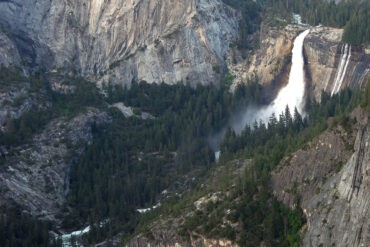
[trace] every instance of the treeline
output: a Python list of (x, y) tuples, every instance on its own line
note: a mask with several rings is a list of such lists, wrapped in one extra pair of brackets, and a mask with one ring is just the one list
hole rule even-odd
[(332, 27), (344, 28), (343, 41), (350, 44), (357, 45), (370, 43), (370, 2), (366, 1), (356, 0), (340, 1), (336, 4), (335, 1), (309, 0), (279, 0), (275, 1), (267, 0), (263, 0), (262, 3), (267, 7), (267, 11), (274, 11), (287, 14), (298, 13), (302, 16), (304, 22), (315, 26), (320, 24)]
[(242, 17), (239, 24), (240, 25), (239, 30), (238, 40), (236, 42), (237, 47), (240, 49), (250, 49), (254, 47), (255, 43), (252, 38), (252, 35), (258, 31), (260, 27), (260, 24), (262, 20), (262, 7), (257, 1), (249, 0), (223, 0), (224, 2), (240, 12)]
[(364, 106), (368, 111), (369, 113), (370, 111), (370, 77), (367, 82), (367, 84), (365, 90), (365, 94), (362, 104), (363, 108)]
[(3, 69), (3, 71), (0, 70), (0, 84), (2, 81), (15, 83), (15, 77), (19, 81), (29, 81), (32, 90), (24, 98), (30, 97), (31, 98), (36, 96), (30, 94), (36, 93), (40, 97), (41, 105), (45, 105), (44, 107), (36, 106), (22, 114), (20, 118), (14, 119), (8, 118), (5, 125), (6, 132), (0, 132), (0, 147), (3, 146), (9, 148), (14, 147), (28, 142), (34, 134), (39, 133), (48, 124), (51, 119), (59, 117), (72, 117), (84, 110), (86, 106), (103, 107), (105, 104), (103, 100), (103, 96), (99, 93), (94, 84), (82, 78), (66, 78), (65, 80), (75, 87), (75, 92), (70, 94), (63, 94), (52, 91), (45, 78), (35, 75), (25, 78), (13, 75), (12, 70), (7, 69)]
[(5, 208), (0, 209), (0, 240), (1, 246), (6, 247), (47, 247), (60, 246), (60, 243), (50, 237), (49, 233), (50, 225), (49, 223), (43, 222), (35, 219), (31, 216), (24, 213), (20, 208), (16, 206), (11, 206), (13, 207), (4, 209)]
[[(137, 208), (144, 208), (153, 206), (159, 198), (161, 192), (177, 181), (185, 174), (199, 170), (208, 169), (214, 160), (214, 154), (210, 148), (207, 140), (211, 132), (219, 130), (226, 123), (233, 108), (241, 104), (246, 104), (257, 101), (260, 94), (260, 86), (254, 83), (249, 86), (242, 86), (238, 88), (238, 96), (233, 96), (226, 87), (216, 88), (212, 86), (199, 86), (195, 88), (181, 84), (171, 86), (164, 84), (133, 83), (129, 89), (123, 89), (119, 87), (107, 89), (108, 98), (106, 100), (111, 104), (122, 101), (127, 106), (132, 106), (136, 115), (126, 119), (117, 109), (111, 108), (110, 113), (113, 118), (113, 122), (103, 128), (93, 128), (94, 141), (74, 164), (71, 170), (70, 187), (70, 192), (68, 196), (69, 205), (73, 210), (72, 214), (64, 223), (65, 228), (71, 228), (88, 223), (97, 225), (101, 222), (109, 219), (107, 226), (98, 227), (94, 233), (89, 234), (85, 241), (92, 243), (121, 232), (130, 233), (134, 230), (138, 220)], [(149, 113), (154, 117), (144, 120), (139, 117), (143, 111)]]
[(354, 13), (346, 24), (344, 28), (343, 41), (347, 43), (355, 45), (366, 44), (370, 44), (370, 1), (363, 1), (359, 8), (355, 9)]
[[(222, 145), (222, 153), (221, 162), (225, 164), (236, 158), (251, 159), (253, 163), (251, 167), (247, 168), (245, 173), (236, 185), (229, 193), (228, 197), (221, 202), (207, 204), (206, 211), (196, 211), (195, 215), (187, 219), (181, 232), (186, 233), (195, 229), (210, 237), (225, 237), (235, 241), (242, 246), (258, 246), (262, 242), (268, 246), (300, 246), (300, 230), (304, 223), (303, 213), (299, 209), (293, 210), (289, 209), (274, 199), (271, 190), (270, 174), (284, 157), (297, 150), (328, 127), (328, 118), (332, 118), (332, 125), (339, 123), (350, 129), (353, 123), (348, 116), (351, 111), (362, 102), (366, 102), (363, 93), (351, 91), (347, 89), (332, 97), (324, 93), (321, 100), (321, 104), (308, 102), (307, 107), (308, 118), (303, 119), (296, 110), (292, 114), (288, 108), (278, 116), (271, 116), (268, 125), (256, 122), (253, 126), (246, 128), (239, 137), (229, 129)], [(225, 214), (228, 209), (230, 213), (226, 217), (232, 223), (238, 223), (241, 228), (235, 229), (229, 226), (225, 226)], [(300, 198), (295, 198), (298, 205)]]
[[(335, 123), (343, 123), (348, 120), (347, 116), (354, 108), (364, 101), (365, 97), (363, 92), (353, 91), (349, 89), (345, 89), (332, 97), (323, 91), (322, 95), (321, 102), (317, 103), (310, 100), (306, 103), (306, 108), (308, 117), (303, 120), (295, 108), (293, 115), (288, 108), (278, 116), (272, 115), (267, 126), (264, 123), (256, 121), (253, 126), (247, 126), (243, 132), (238, 136), (231, 130), (228, 131), (222, 144), (222, 150), (225, 155), (242, 153), (245, 156), (252, 156), (255, 152), (255, 147), (266, 146), (263, 156), (269, 152), (278, 154), (274, 160), (279, 160), (286, 154), (285, 152), (296, 148), (320, 133), (328, 127), (327, 118), (333, 118)], [(274, 144), (279, 142), (279, 140), (284, 140), (285, 137), (292, 142), (285, 144), (293, 146), (290, 148), (283, 147)]]
[[(343, 41), (347, 43), (355, 45), (366, 44), (370, 44), (370, 1), (353, 0), (341, 1), (337, 3), (334, 1), (312, 0), (263, 0), (259, 1), (245, 0), (224, 0), (224, 2), (241, 11), (242, 15), (242, 19), (240, 25), (240, 38), (237, 43), (239, 47), (246, 48), (251, 48), (251, 35), (258, 30), (262, 19), (269, 25), (274, 25), (277, 21), (276, 16), (284, 19), (291, 20), (293, 12), (301, 15), (304, 22), (314, 26), (321, 25), (340, 28), (344, 28)], [(273, 14), (273, 19), (267, 18)]]

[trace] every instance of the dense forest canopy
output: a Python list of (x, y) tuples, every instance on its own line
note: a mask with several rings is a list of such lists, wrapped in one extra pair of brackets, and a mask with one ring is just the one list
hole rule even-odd
[(321, 25), (340, 28), (344, 28), (343, 42), (355, 45), (366, 44), (370, 44), (370, 1), (353, 0), (341, 1), (337, 3), (335, 1), (311, 0), (262, 0), (258, 1), (248, 0), (224, 0), (224, 2), (241, 11), (242, 17), (240, 28), (240, 46), (246, 47), (247, 35), (257, 31), (262, 18), (265, 22), (269, 20), (268, 16), (274, 15), (288, 20), (292, 18), (292, 13), (297, 13), (301, 15), (304, 22), (314, 26)]

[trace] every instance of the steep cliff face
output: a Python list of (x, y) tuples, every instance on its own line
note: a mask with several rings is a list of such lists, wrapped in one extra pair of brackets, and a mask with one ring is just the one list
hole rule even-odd
[[(357, 123), (353, 128), (352, 133), (339, 128), (324, 133), (305, 148), (294, 153), (290, 159), (285, 159), (277, 170), (272, 174), (274, 193), (278, 199), (293, 207), (298, 206), (302, 208), (307, 218), (307, 231), (304, 238), (303, 246), (368, 246), (370, 242), (370, 190), (369, 186), (370, 182), (370, 136), (368, 114), (357, 111)], [(354, 143), (353, 148), (350, 143)]]
[(306, 205), (317, 192), (319, 187), (324, 183), (326, 179), (335, 173), (336, 169), (339, 169), (341, 165), (347, 161), (351, 154), (350, 145), (354, 141), (354, 137), (345, 131), (343, 128), (339, 127), (334, 130), (325, 132), (308, 144), (302, 149), (283, 160), (277, 170), (272, 173), (272, 179), (274, 190), (274, 194), (279, 200), (292, 207), (302, 205)]
[(83, 144), (88, 144), (92, 142), (91, 126), (104, 124), (110, 121), (109, 115), (94, 108), (88, 108), (86, 112), (78, 115), (72, 119), (58, 118), (50, 122), (41, 133), (35, 135), (30, 143), (22, 145), (9, 151), (0, 172), (0, 205), (7, 205), (9, 202), (14, 201), (31, 214), (40, 218), (55, 222), (57, 226), (62, 219), (58, 219), (57, 215), (61, 216), (61, 211), (66, 199), (65, 197), (68, 191), (69, 175), (69, 169), (71, 165), (72, 153), (76, 155), (80, 154), (83, 150)]
[(8, 67), (12, 65), (17, 66), (19, 66), (21, 61), (20, 56), (16, 47), (12, 41), (11, 41), (7, 35), (0, 30), (0, 66)]
[(229, 69), (235, 78), (233, 88), (235, 88), (238, 84), (245, 83), (258, 77), (259, 82), (264, 85), (275, 82), (279, 83), (288, 81), (291, 54), (294, 40), (299, 33), (305, 29), (304, 27), (296, 25), (289, 25), (282, 29), (267, 27), (261, 30), (260, 39), (260, 44), (259, 48), (251, 52), (245, 60), (241, 59), (235, 59), (235, 54), (232, 52), (229, 53), (228, 64)]
[(318, 246), (321, 244), (324, 246), (370, 246), (370, 143), (370, 123), (360, 128), (357, 135), (355, 146), (355, 152), (348, 161), (341, 172), (336, 176), (330, 178), (323, 186), (320, 193), (312, 198), (306, 209), (308, 222), (308, 230), (303, 241), (305, 246)]
[(175, 83), (181, 80), (188, 80), (193, 83), (212, 83), (218, 77), (217, 68), (225, 66), (224, 57), (228, 51), (230, 42), (236, 38), (238, 23), (236, 13), (226, 6), (219, 0), (215, 1), (205, 0), (178, 1), (162, 0), (158, 1), (142, 0), (107, 1), (99, 0), (86, 0), (75, 2), (65, 0), (61, 1), (37, 0), (30, 1), (13, 0), (0, 2), (0, 23), (4, 28), (12, 33), (14, 39), (22, 53), (26, 55), (31, 64), (40, 65), (49, 69), (63, 69), (69, 71), (75, 71), (84, 75), (93, 77), (103, 82), (112, 82), (124, 84), (130, 84), (132, 79), (139, 80), (144, 80), (150, 83), (157, 82)]
[(365, 86), (367, 79), (370, 75), (370, 53), (367, 47), (361, 46), (352, 46), (342, 43), (341, 40), (343, 30), (339, 29), (324, 27), (316, 27), (311, 29), (311, 33), (307, 36), (305, 44), (305, 53), (307, 60), (307, 64), (306, 68), (307, 74), (311, 82), (314, 95), (317, 100), (320, 100), (321, 91), (325, 91), (330, 94), (334, 94), (346, 87), (357, 88), (361, 88)]

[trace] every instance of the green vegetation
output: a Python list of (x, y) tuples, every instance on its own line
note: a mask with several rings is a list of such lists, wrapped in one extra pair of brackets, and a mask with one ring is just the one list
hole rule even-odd
[(253, 95), (259, 95), (260, 87), (254, 83), (247, 87), (240, 86), (235, 97), (228, 92), (228, 87), (222, 87), (218, 89), (212, 86), (192, 88), (188, 85), (179, 84), (174, 86), (164, 84), (152, 85), (143, 83), (133, 83), (130, 89), (114, 88), (108, 88), (108, 98), (106, 99), (109, 103), (122, 102), (138, 111), (151, 113), (155, 118), (143, 120), (138, 117), (125, 118), (117, 109), (110, 109), (110, 115), (114, 118), (112, 123), (100, 129), (94, 128), (94, 142), (75, 163), (71, 171), (71, 190), (68, 196), (69, 204), (73, 209), (70, 219), (65, 221), (65, 227), (73, 227), (79, 222), (100, 222), (110, 218), (109, 228), (98, 229), (99, 233), (89, 234), (88, 241), (93, 242), (115, 234), (122, 230), (127, 233), (132, 233), (138, 220), (138, 215), (135, 209), (149, 207), (155, 204), (159, 197), (161, 191), (177, 181), (186, 173), (207, 170), (214, 161), (214, 155), (207, 142), (210, 133), (219, 131), (226, 123), (233, 108), (242, 104), (247, 104), (260, 100)]
[(345, 1), (341, 1), (337, 4), (333, 1), (311, 0), (279, 0), (275, 1), (267, 0), (263, 1), (268, 11), (276, 11), (276, 13), (285, 13), (286, 16), (294, 12), (301, 14), (303, 21), (312, 25), (317, 25), (321, 24), (327, 26), (344, 28), (343, 41), (347, 43), (355, 45), (366, 44), (370, 44), (370, 32), (369, 28), (370, 24), (370, 2), (368, 1), (351, 0)]
[[(270, 190), (270, 173), (280, 162), (282, 158), (302, 147), (310, 140), (328, 127), (327, 118), (334, 118), (333, 125), (341, 122), (361, 101), (361, 93), (346, 90), (331, 98), (324, 93), (321, 104), (308, 103), (309, 119), (302, 119), (296, 110), (292, 116), (288, 109), (277, 118), (272, 115), (267, 129), (264, 124), (254, 123), (253, 130), (248, 126), (239, 137), (229, 130), (222, 145), (222, 155), (221, 162), (226, 166), (235, 158), (253, 160), (252, 166), (248, 169), (236, 185), (221, 202), (208, 204), (205, 211), (198, 211), (192, 216), (187, 219), (181, 232), (186, 233), (194, 229), (210, 237), (225, 237), (236, 241), (242, 246), (257, 246), (263, 241), (266, 245), (285, 246), (300, 246), (299, 232), (304, 222), (302, 213), (298, 210), (290, 210), (275, 200)], [(225, 224), (225, 216), (227, 221), (241, 224), (237, 232)], [(230, 210), (231, 214), (225, 215), (226, 210)], [(297, 204), (300, 198), (296, 197)]]
[(256, 45), (250, 37), (259, 30), (261, 21), (262, 19), (261, 15), (262, 11), (262, 6), (255, 1), (251, 0), (222, 0), (227, 4), (236, 9), (240, 11), (242, 17), (239, 26), (240, 24), (238, 39), (236, 44), (239, 49), (248, 49), (252, 48)]
[(0, 240), (1, 246), (6, 247), (38, 247), (57, 246), (61, 246), (55, 241), (51, 241), (49, 238), (49, 233), (50, 225), (47, 223), (39, 221), (34, 219), (30, 216), (22, 212), (23, 211), (19, 208), (15, 206), (9, 209), (1, 209), (0, 214)]
[(367, 84), (365, 90), (365, 95), (362, 102), (362, 106), (368, 110), (369, 113), (370, 111), (370, 77), (367, 82)]
[(6, 127), (7, 131), (6, 133), (0, 132), (0, 146), (10, 147), (11, 146), (17, 146), (27, 142), (36, 133), (40, 132), (51, 119), (59, 117), (72, 117), (84, 110), (86, 106), (104, 107), (103, 98), (97, 90), (94, 84), (81, 78), (66, 78), (69, 84), (76, 86), (76, 90), (74, 93), (66, 95), (54, 92), (44, 83), (45, 79), (35, 76), (30, 77), (28, 80), (18, 75), (14, 75), (13, 71), (4, 70), (8, 72), (0, 73), (0, 82), (7, 81), (12, 81), (13, 84), (17, 80), (24, 82), (30, 82), (32, 92), (37, 92), (44, 96), (42, 104), (50, 103), (51, 107), (46, 106), (42, 108), (36, 105), (30, 111), (26, 112), (18, 119), (8, 119)]
[(349, 20), (346, 24), (344, 28), (343, 41), (347, 43), (355, 45), (366, 44), (370, 44), (370, 1), (364, 1), (355, 11)]
[(343, 41), (347, 43), (355, 45), (366, 44), (370, 44), (370, 1), (353, 0), (341, 1), (338, 4), (333, 1), (311, 0), (263, 0), (259, 1), (245, 0), (224, 0), (224, 2), (241, 11), (242, 15), (242, 19), (240, 25), (240, 38), (237, 42), (238, 48), (252, 48), (254, 43), (251, 38), (255, 32), (259, 30), (262, 18), (264, 24), (275, 26), (280, 22), (284, 20), (291, 21), (293, 13), (299, 13), (305, 23), (315, 26), (320, 24), (333, 27), (344, 28)]
[[(73, 117), (89, 106), (101, 108), (109, 112), (113, 121), (105, 127), (92, 127), (94, 142), (86, 147), (84, 153), (75, 159), (71, 169), (70, 188), (66, 210), (71, 215), (64, 219), (63, 226), (67, 229), (75, 229), (88, 225), (92, 226), (92, 230), (83, 240), (86, 245), (110, 238), (122, 231), (124, 238), (136, 232), (145, 230), (145, 225), (155, 220), (160, 215), (180, 215), (187, 209), (192, 209), (194, 200), (217, 191), (227, 191), (220, 201), (206, 203), (203, 210), (195, 211), (194, 215), (187, 217), (179, 232), (185, 236), (192, 230), (210, 237), (222, 237), (237, 241), (241, 246), (257, 246), (262, 240), (266, 245), (287, 246), (298, 246), (300, 239), (299, 231), (304, 223), (302, 212), (288, 208), (274, 199), (270, 187), (270, 173), (279, 163), (283, 157), (302, 147), (311, 139), (329, 127), (327, 119), (332, 118), (331, 124), (351, 125), (347, 115), (361, 101), (364, 106), (369, 106), (370, 81), (363, 98), (361, 93), (346, 90), (333, 97), (323, 94), (321, 104), (307, 102), (308, 119), (303, 120), (296, 110), (293, 114), (288, 109), (278, 117), (272, 116), (268, 126), (256, 123), (238, 136), (229, 129), (221, 146), (223, 155), (218, 165), (214, 165), (214, 155), (207, 141), (210, 135), (217, 132), (226, 125), (231, 113), (239, 107), (261, 102), (261, 88), (256, 82), (246, 86), (239, 86), (233, 95), (229, 93), (227, 84), (220, 88), (199, 86), (195, 88), (180, 84), (173, 86), (162, 84), (133, 83), (130, 89), (107, 88), (107, 98), (100, 95), (93, 84), (81, 79), (67, 78), (71, 85), (76, 85), (76, 91), (68, 95), (55, 93), (42, 83), (42, 78), (35, 78), (36, 86), (51, 104), (48, 108), (35, 110), (24, 114), (20, 119), (9, 121), (8, 132), (0, 135), (0, 146), (13, 147), (25, 143), (52, 119), (59, 117)], [(15, 210), (3, 209), (0, 225), (4, 229), (2, 239), (24, 242), (26, 246), (33, 241), (39, 246), (54, 244), (47, 241), (49, 224), (35, 221)], [(161, 208), (147, 215), (139, 215), (135, 209), (153, 206), (161, 197), (161, 192), (190, 173), (199, 179), (188, 184), (181, 191), (191, 191), (180, 198), (174, 197), (163, 200)], [(235, 179), (234, 170), (228, 170), (234, 159), (251, 160), (251, 164), (241, 176)], [(136, 116), (125, 118), (119, 110), (107, 107), (107, 103), (111, 104), (121, 102), (134, 108)], [(209, 188), (200, 186), (219, 168), (223, 171)], [(138, 117), (143, 112), (150, 113), (155, 118), (143, 120)], [(240, 227), (238, 231), (230, 224), (224, 222), (238, 223)], [(12, 246), (23, 246), (20, 242), (15, 242)], [(16, 216), (21, 216), (19, 226)]]

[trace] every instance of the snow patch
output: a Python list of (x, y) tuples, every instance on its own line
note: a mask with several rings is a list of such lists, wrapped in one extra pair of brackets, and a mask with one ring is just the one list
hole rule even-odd
[(160, 201), (158, 204), (154, 205), (154, 206), (149, 208), (137, 209), (137, 213), (138, 212), (141, 214), (149, 212), (161, 206), (161, 205)]

